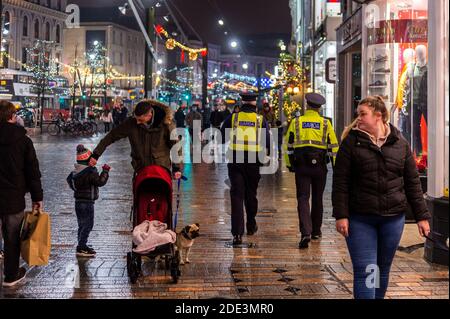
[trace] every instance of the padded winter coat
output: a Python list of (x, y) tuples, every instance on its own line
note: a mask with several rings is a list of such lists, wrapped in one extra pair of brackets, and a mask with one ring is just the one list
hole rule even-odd
[(333, 188), (332, 192), (333, 216), (337, 219), (348, 218), (351, 214), (393, 216), (406, 213), (409, 204), (415, 217), (416, 221), (431, 219), (425, 202), (415, 161), (408, 143), (394, 126), (390, 125), (391, 132), (383, 146), (379, 147), (372, 142), (367, 134), (358, 130), (351, 130), (348, 136), (343, 140), (337, 155), (333, 176)]

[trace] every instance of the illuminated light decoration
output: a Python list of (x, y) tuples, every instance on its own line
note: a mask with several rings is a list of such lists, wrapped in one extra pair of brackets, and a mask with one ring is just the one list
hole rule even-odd
[(198, 56), (198, 53), (194, 52), (189, 52), (189, 59), (193, 61), (197, 60)]
[(170, 50), (171, 50), (175, 49), (176, 45), (176, 41), (173, 39), (168, 39), (166, 42), (166, 48)]
[[(271, 87), (275, 85), (275, 81), (271, 79), (267, 78), (261, 78), (261, 83), (260, 83), (262, 88), (267, 88)], [(253, 83), (254, 86), (256, 86), (258, 85), (258, 81), (256, 79)]]
[[(204, 58), (207, 54), (207, 48), (191, 48), (181, 43), (170, 37), (167, 31), (160, 25), (156, 25), (155, 27), (155, 31), (160, 35), (162, 35), (167, 38), (166, 44), (166, 48), (170, 50), (174, 49), (176, 47), (180, 48), (183, 51), (189, 52), (189, 57), (195, 57), (195, 59), (191, 59), (191, 60), (195, 60), (198, 56), (198, 53), (201, 53)], [(191, 55), (191, 53), (196, 53), (197, 55)]]

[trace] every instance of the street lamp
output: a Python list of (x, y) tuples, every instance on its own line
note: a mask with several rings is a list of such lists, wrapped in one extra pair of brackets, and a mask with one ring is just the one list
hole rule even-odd
[(248, 63), (244, 63), (242, 66), (243, 69), (246, 70), (248, 69)]
[(221, 19), (219, 19), (218, 22), (219, 25), (222, 26), (224, 25), (224, 21)]
[(237, 41), (234, 40), (230, 42), (230, 46), (233, 48), (236, 48), (238, 44)]
[(129, 7), (129, 5), (130, 4), (126, 3), (122, 6), (121, 6), (118, 8), (120, 12), (124, 15), (126, 15), (126, 12)]
[[(135, 5), (134, 0), (127, 0), (127, 2), (122, 6), (118, 8), (122, 14), (126, 14), (126, 9), (131, 8), (137, 22), (147, 44), (145, 56), (145, 71), (144, 69), (145, 77), (145, 97), (147, 97), (149, 89), (151, 89), (151, 71), (152, 67), (150, 61), (150, 59), (156, 60), (156, 54), (149, 35), (148, 31), (144, 25)], [(147, 13), (146, 25), (153, 25), (154, 13), (153, 9), (150, 9)]]

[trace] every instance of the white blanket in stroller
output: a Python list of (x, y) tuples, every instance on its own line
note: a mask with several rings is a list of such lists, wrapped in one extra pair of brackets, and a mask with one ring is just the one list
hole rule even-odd
[(138, 246), (132, 250), (135, 252), (141, 254), (145, 254), (155, 250), (156, 247), (162, 245), (169, 243), (175, 243), (176, 239), (176, 233), (171, 230), (167, 230), (167, 224), (161, 222), (157, 220), (149, 221), (147, 220), (142, 223), (136, 226), (133, 231), (133, 243)]

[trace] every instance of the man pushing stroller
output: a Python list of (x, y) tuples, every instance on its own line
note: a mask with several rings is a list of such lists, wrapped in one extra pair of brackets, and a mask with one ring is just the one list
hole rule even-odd
[(158, 165), (166, 168), (169, 172), (173, 172), (175, 179), (181, 178), (181, 173), (178, 166), (171, 163), (170, 154), (170, 150), (177, 142), (177, 140), (171, 140), (170, 136), (173, 129), (176, 128), (172, 120), (172, 111), (169, 107), (157, 101), (151, 100), (143, 100), (136, 105), (134, 112), (134, 116), (127, 119), (120, 125), (108, 133), (100, 142), (94, 150), (89, 163), (93, 167), (99, 158), (110, 144), (124, 138), (129, 138), (131, 149), (132, 166), (136, 174), (143, 168), (150, 165)]

